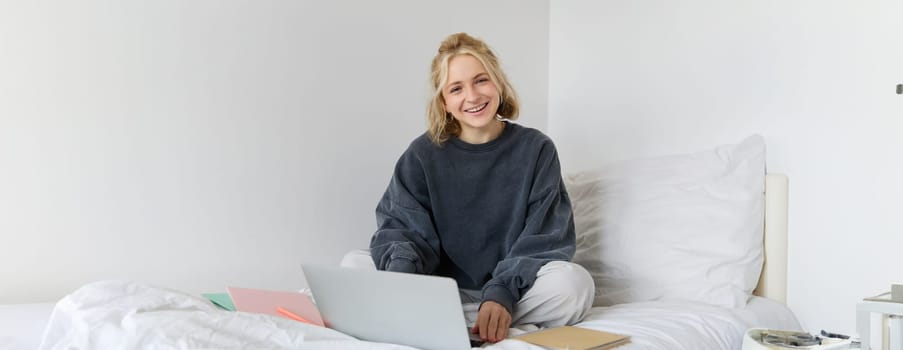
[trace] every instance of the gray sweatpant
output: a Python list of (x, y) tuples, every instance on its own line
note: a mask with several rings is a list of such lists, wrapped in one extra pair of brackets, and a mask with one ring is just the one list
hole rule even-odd
[[(534, 284), (522, 297), (514, 307), (512, 318), (512, 326), (531, 324), (543, 328), (567, 325), (572, 325), (582, 320), (594, 300), (594, 285), (590, 274), (580, 265), (562, 261), (554, 261), (546, 264), (539, 270)], [(481, 291), (475, 290), (459, 289), (462, 305), (468, 325), (472, 326), (475, 322), (481, 298)], [(356, 250), (348, 253), (342, 259), (341, 266), (350, 268), (377, 269), (368, 250)]]

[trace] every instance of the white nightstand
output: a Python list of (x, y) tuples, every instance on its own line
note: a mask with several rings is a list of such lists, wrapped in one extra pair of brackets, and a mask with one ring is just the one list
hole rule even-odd
[(881, 349), (880, 345), (874, 347), (870, 347), (871, 326), (871, 319), (872, 313), (878, 313), (883, 315), (882, 317), (887, 318), (888, 329), (882, 329), (881, 334), (889, 339), (889, 350), (903, 350), (903, 303), (887, 301), (863, 301), (857, 304), (857, 328), (860, 338), (862, 350), (870, 350)]

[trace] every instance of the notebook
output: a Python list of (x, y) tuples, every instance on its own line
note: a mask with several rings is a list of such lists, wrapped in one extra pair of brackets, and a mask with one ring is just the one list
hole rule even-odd
[(442, 277), (361, 269), (304, 265), (303, 271), (314, 298), (327, 326), (362, 340), (405, 345), (420, 349), (451, 350), (471, 349), (470, 337), (466, 324), (456, 283), (453, 279)]
[(529, 333), (519, 336), (513, 338), (537, 345), (552, 349), (569, 350), (605, 350), (614, 348), (629, 343), (629, 336), (569, 326), (551, 328)]
[(298, 292), (276, 291), (256, 289), (232, 287), (228, 287), (227, 290), (236, 311), (259, 313), (273, 315), (281, 317), (288, 318), (324, 327), (324, 323), (317, 308), (311, 301), (307, 295)]

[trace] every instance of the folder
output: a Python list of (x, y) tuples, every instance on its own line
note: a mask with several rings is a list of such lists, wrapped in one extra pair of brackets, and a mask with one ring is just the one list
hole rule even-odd
[(228, 287), (227, 291), (237, 311), (258, 313), (272, 315), (285, 318), (296, 319), (301, 318), (302, 320), (315, 325), (324, 326), (324, 323), (318, 309), (307, 295), (297, 292), (277, 291), (245, 288), (233, 287)]
[(235, 308), (231, 300), (230, 296), (226, 293), (206, 293), (201, 295), (211, 301), (215, 305), (225, 310), (231, 311), (235, 311)]
[(559, 327), (546, 329), (521, 335), (513, 338), (537, 345), (552, 349), (568, 350), (605, 350), (614, 348), (629, 343), (629, 336), (569, 326)]

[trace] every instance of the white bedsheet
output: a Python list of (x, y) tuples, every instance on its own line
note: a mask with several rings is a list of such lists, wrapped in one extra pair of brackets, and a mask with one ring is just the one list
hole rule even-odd
[(747, 329), (755, 327), (778, 329), (798, 330), (800, 327), (794, 315), (783, 304), (764, 298), (754, 297), (744, 309), (729, 309), (696, 302), (650, 302), (623, 304), (606, 308), (598, 307), (592, 309), (590, 315), (578, 326), (623, 334), (631, 335), (631, 344), (620, 348), (624, 350), (639, 349), (740, 349), (743, 335)]
[(40, 343), (42, 333), (54, 307), (54, 303), (30, 303), (28, 304), (20, 304), (0, 305), (0, 349), (5, 350), (30, 350), (37, 349)]
[[(113, 348), (174, 349), (216, 348), (224, 349), (412, 349), (404, 346), (360, 341), (336, 331), (267, 315), (222, 311), (203, 299), (180, 292), (129, 282), (104, 281), (87, 285), (57, 302), (44, 334), (40, 349), (109, 349)], [(635, 349), (740, 349), (743, 331), (752, 327), (783, 329), (800, 329), (796, 319), (782, 304), (761, 298), (753, 298), (746, 308), (733, 310), (691, 302), (655, 302), (628, 304), (604, 308), (595, 308), (580, 326), (631, 335), (631, 344), (618, 349)], [(538, 347), (511, 339), (485, 347), (494, 350), (542, 350)]]

